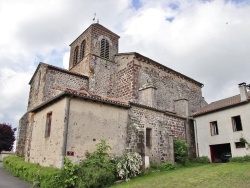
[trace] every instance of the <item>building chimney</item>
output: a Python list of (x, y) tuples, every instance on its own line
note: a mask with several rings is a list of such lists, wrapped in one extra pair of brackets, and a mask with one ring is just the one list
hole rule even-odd
[(241, 102), (246, 101), (247, 101), (248, 97), (246, 83), (245, 82), (238, 84), (239, 86), (240, 92)]

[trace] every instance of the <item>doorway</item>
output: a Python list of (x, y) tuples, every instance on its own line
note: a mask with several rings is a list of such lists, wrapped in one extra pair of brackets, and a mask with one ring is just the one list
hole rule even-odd
[(211, 161), (212, 163), (221, 162), (227, 161), (227, 158), (228, 160), (230, 156), (231, 158), (231, 148), (230, 143), (224, 143), (226, 144), (210, 145)]

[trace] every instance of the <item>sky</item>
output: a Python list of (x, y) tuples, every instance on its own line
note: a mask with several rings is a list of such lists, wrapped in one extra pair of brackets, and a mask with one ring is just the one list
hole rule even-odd
[(18, 122), (27, 109), (29, 90), (29, 82), (38, 64), (42, 62), (67, 69), (69, 58), (69, 44), (83, 32), (93, 22), (94, 12), (100, 24), (106, 27), (120, 36), (119, 47), (119, 52), (137, 52), (204, 84), (202, 91), (203, 95), (208, 103), (235, 95), (239, 93), (238, 84), (242, 82), (250, 83), (249, 71), (250, 67), (250, 0), (129, 0), (21, 0), (0, 0), (0, 123), (9, 123), (14, 127), (18, 127)]

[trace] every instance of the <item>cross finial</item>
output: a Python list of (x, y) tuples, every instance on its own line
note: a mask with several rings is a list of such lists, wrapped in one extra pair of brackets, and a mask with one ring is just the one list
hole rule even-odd
[(95, 12), (94, 15), (93, 22), (95, 22), (96, 14)]

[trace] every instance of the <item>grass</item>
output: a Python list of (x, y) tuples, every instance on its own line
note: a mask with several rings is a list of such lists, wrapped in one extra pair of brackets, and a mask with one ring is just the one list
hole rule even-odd
[(226, 188), (250, 188), (250, 162), (246, 163), (229, 163), (213, 164), (209, 164), (197, 166), (190, 166), (182, 168), (172, 171), (158, 172), (150, 173), (140, 177), (138, 177), (128, 182), (112, 186), (112, 188), (165, 188), (163, 187), (172, 188)]

